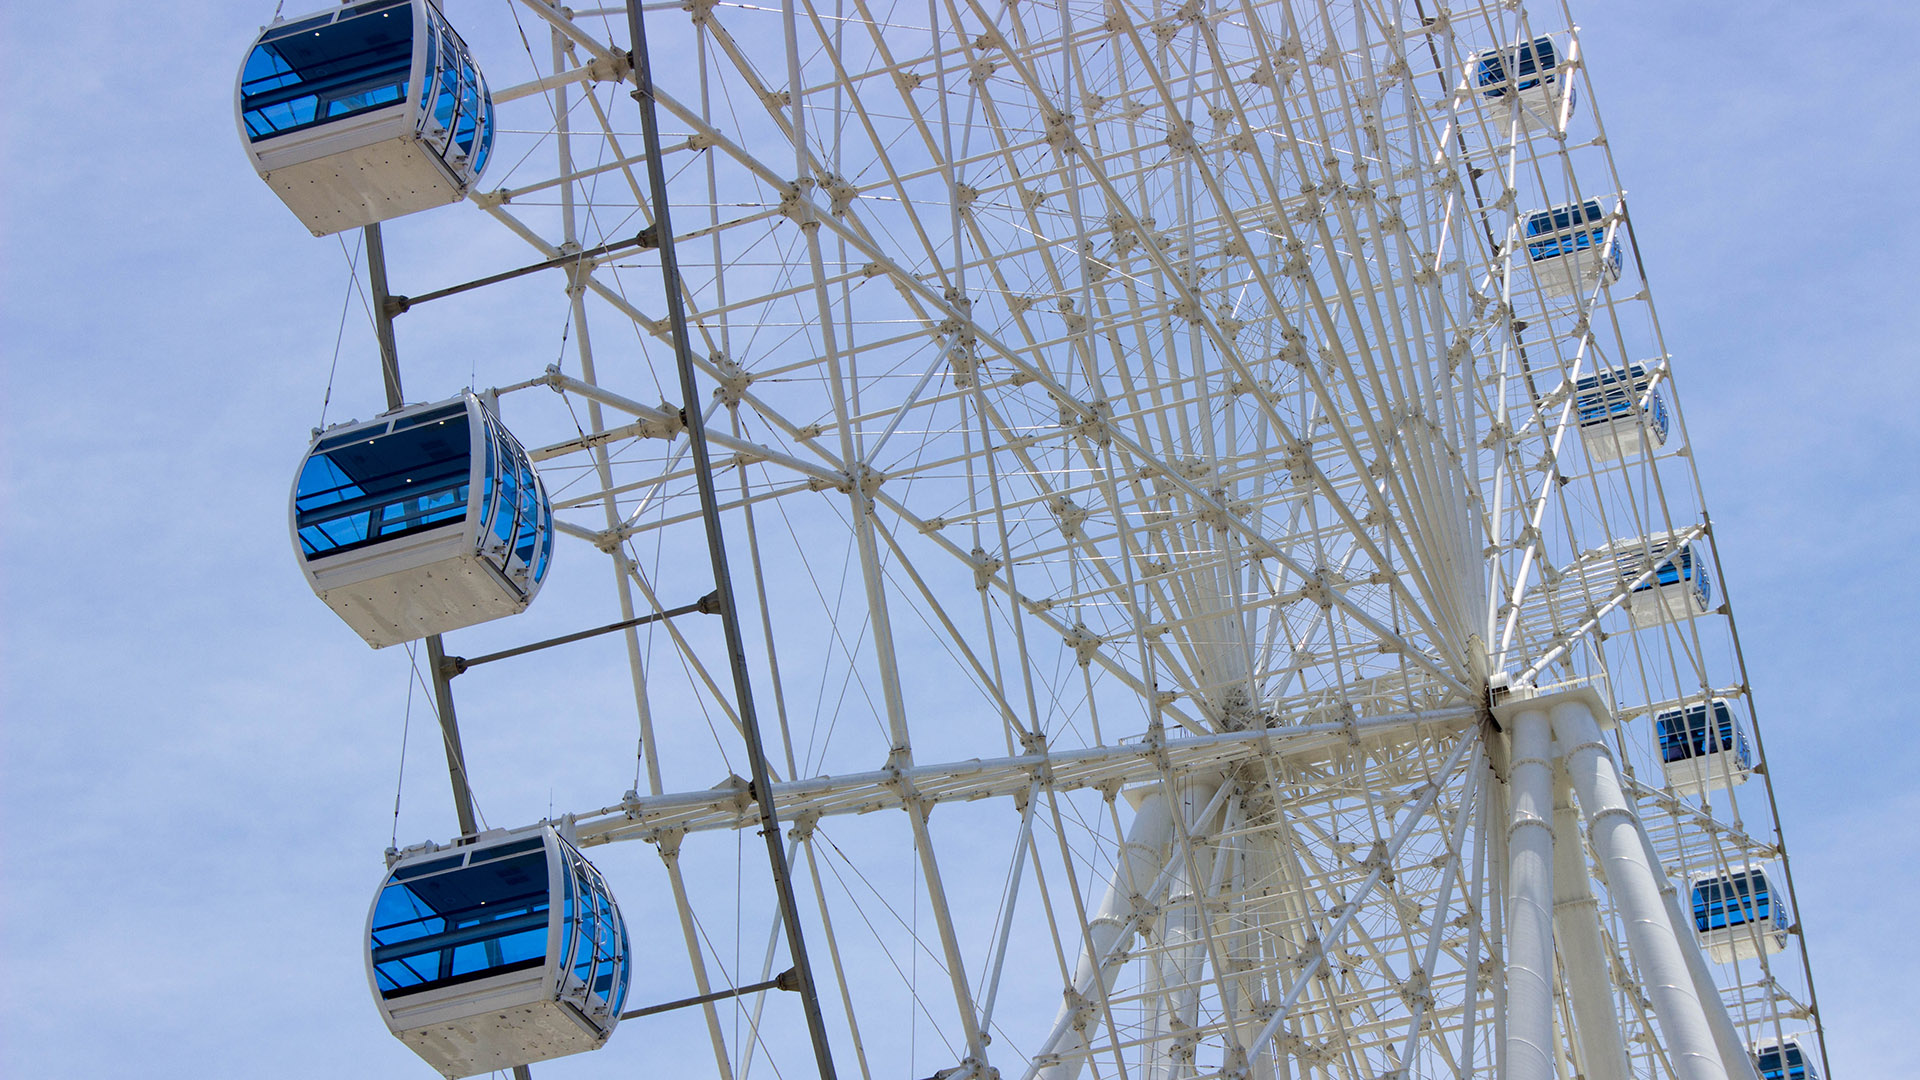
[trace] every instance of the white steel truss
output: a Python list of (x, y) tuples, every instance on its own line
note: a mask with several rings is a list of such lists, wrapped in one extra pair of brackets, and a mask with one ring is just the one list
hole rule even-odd
[[(1802, 945), (1708, 968), (1695, 949), (1687, 891), (1695, 876), (1786, 857), (1763, 768), (1748, 785), (1683, 796), (1665, 788), (1651, 715), (1724, 696), (1758, 730), (1678, 400), (1687, 370), (1662, 337), (1569, 12), (1500, 4), (1344, 0), (696, 1), (647, 5), (683, 291), (706, 400), (680, 403), (654, 256), (632, 247), (571, 263), (551, 300), (524, 300), (526, 320), (567, 329), (562, 353), (499, 359), (477, 372), (541, 467), (573, 547), (559, 572), (583, 575), (592, 548), (611, 558), (612, 601), (579, 624), (664, 611), (708, 591), (682, 405), (705, 416), (795, 872), (843, 1075), (1206, 1078), (1752, 1076), (1732, 1050), (1817, 1027)], [(738, 767), (739, 724), (712, 630), (691, 616), (624, 632), (642, 765), (635, 789), (573, 806), (582, 844), (645, 840), (659, 855), (647, 888), (678, 925), (692, 982), (750, 981), (715, 938), (763, 940), (759, 979), (779, 969), (772, 902), (722, 837), (757, 827)], [(505, 130), (477, 209), (549, 260), (633, 236), (651, 223), (622, 7), (591, 11), (523, 0), (455, 12), (495, 83)], [(1583, 448), (1578, 380), (1632, 363), (1658, 372), (1676, 430), (1651, 452), (1607, 459)], [(695, 1043), (725, 1078), (814, 1068), (780, 998), (706, 1006)], [(1593, 198), (1604, 205), (1595, 252), (1626, 253), (1618, 281), (1589, 273), (1563, 295), (1531, 258), (1529, 215)], [(1692, 544), (1715, 581), (1710, 603), (1634, 628), (1626, 609), (1672, 574), (1648, 539)], [(1557, 89), (1487, 95), (1480, 57), (1545, 38)], [(1666, 995), (1705, 978), (1725, 995), (1690, 1027)], [(1592, 722), (1512, 708), (1534, 694), (1593, 701)], [(432, 266), (452, 281), (487, 273), (451, 252)]]

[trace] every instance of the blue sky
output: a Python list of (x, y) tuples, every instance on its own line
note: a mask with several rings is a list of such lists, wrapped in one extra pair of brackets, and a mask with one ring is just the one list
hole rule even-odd
[[(344, 263), (337, 243), (309, 238), (249, 171), (231, 125), (232, 70), (271, 5), (81, 3), (9, 5), (0, 16), (5, 106), (0, 112), (0, 416), (0, 589), (0, 811), (7, 828), (0, 882), (0, 1062), (12, 1076), (421, 1075), (415, 1058), (383, 1031), (368, 999), (355, 942), (389, 834), (406, 662), (393, 650), (373, 656), (329, 622), (294, 568), (285, 533), (286, 487), (316, 413), (339, 316)], [(1920, 864), (1914, 571), (1920, 516), (1915, 218), (1904, 194), (1916, 163), (1918, 10), (1884, 3), (1697, 5), (1627, 2), (1583, 4), (1583, 38), (1668, 341), (1684, 374), (1685, 406), (1764, 725), (1837, 1073), (1846, 1077), (1910, 1073)], [(432, 744), (415, 741), (401, 841), (451, 830)], [(372, 413), (378, 379), (352, 346), (342, 360), (343, 410)], [(501, 769), (479, 782), (504, 803), (538, 804), (544, 784)], [(505, 764), (532, 736), (502, 729), (475, 734), (474, 761)], [(617, 1062), (548, 1072), (596, 1076)]]

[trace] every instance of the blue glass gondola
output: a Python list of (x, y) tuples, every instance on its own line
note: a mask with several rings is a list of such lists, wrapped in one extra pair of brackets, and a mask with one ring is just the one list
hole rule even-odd
[(1622, 263), (1620, 237), (1610, 235), (1609, 215), (1597, 198), (1532, 212), (1526, 216), (1523, 233), (1527, 258), (1539, 287), (1547, 296), (1587, 295), (1596, 285), (1609, 284), (1619, 279)]
[(552, 560), (552, 506), (526, 452), (477, 396), (465, 393), (445, 402), (402, 408), (369, 422), (344, 424), (317, 433), (297, 477), (290, 508), (293, 540), (309, 585), (337, 614), (376, 648), (522, 612), (538, 592)]
[(1656, 378), (1641, 364), (1632, 364), (1623, 369), (1603, 368), (1578, 380), (1575, 385), (1576, 421), (1589, 457), (1595, 460), (1619, 460), (1649, 454), (1666, 444), (1670, 426), (1669, 415)]
[(365, 0), (325, 12), (276, 22), (262, 30), (239, 74), (235, 106), (243, 143), (257, 172), (315, 235), (324, 235), (460, 200), (484, 170), (495, 133), (490, 93), (466, 46), (431, 0)]
[[(1631, 625), (1636, 629), (1657, 626), (1669, 621), (1680, 621), (1710, 611), (1712, 596), (1711, 576), (1698, 547), (1691, 542), (1677, 547), (1669, 538), (1620, 539), (1603, 548), (1603, 555), (1611, 559), (1621, 582), (1632, 585), (1626, 607)], [(1658, 568), (1651, 580), (1639, 581), (1649, 560)]]
[(1797, 1039), (1788, 1038), (1777, 1044), (1770, 1044), (1759, 1047), (1756, 1053), (1756, 1062), (1761, 1080), (1820, 1080), (1820, 1075), (1808, 1059)]
[(1570, 119), (1577, 97), (1563, 63), (1563, 54), (1551, 37), (1543, 36), (1509, 47), (1484, 50), (1476, 55), (1467, 67), (1474, 90), (1487, 102), (1512, 109), (1525, 131), (1558, 130), (1564, 122), (1561, 116), (1564, 101), (1566, 114)]
[(1783, 897), (1774, 892), (1763, 867), (1750, 865), (1734, 868), (1730, 874), (1713, 873), (1695, 879), (1691, 892), (1692, 912), (1699, 941), (1719, 963), (1781, 951), (1785, 946), (1788, 921)]
[(389, 872), (369, 912), (367, 969), (375, 1000), (390, 1030), (446, 1077), (462, 1077), (594, 1049), (604, 1044), (618, 1022), (628, 988), (631, 961), (625, 925), (602, 876), (560, 831), (546, 824), (525, 829), (484, 833), (467, 846), (422, 845), (390, 858)]
[(1667, 782), (1678, 794), (1698, 794), (1743, 783), (1754, 770), (1749, 744), (1726, 699), (1715, 697), (1711, 702), (1662, 711), (1655, 715), (1655, 730)]

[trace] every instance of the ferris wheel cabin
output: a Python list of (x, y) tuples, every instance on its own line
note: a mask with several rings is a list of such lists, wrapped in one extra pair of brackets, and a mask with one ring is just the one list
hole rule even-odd
[(1551, 37), (1541, 36), (1511, 47), (1491, 49), (1478, 53), (1467, 67), (1474, 90), (1487, 102), (1508, 111), (1525, 131), (1559, 131), (1563, 102), (1569, 118), (1577, 99), (1562, 52)]
[(1613, 461), (1648, 455), (1666, 444), (1670, 426), (1668, 411), (1655, 377), (1641, 364), (1632, 364), (1623, 369), (1603, 368), (1578, 380), (1575, 385), (1576, 420), (1589, 458), (1599, 461)]
[(1756, 1052), (1756, 1062), (1761, 1080), (1820, 1080), (1820, 1075), (1807, 1058), (1797, 1039), (1789, 1038), (1778, 1043), (1760, 1046)]
[(1776, 895), (1763, 868), (1750, 865), (1734, 869), (1730, 874), (1711, 874), (1695, 879), (1691, 893), (1693, 915), (1698, 938), (1716, 962), (1725, 963), (1781, 951), (1785, 947), (1788, 925), (1784, 897)]
[(1655, 714), (1655, 728), (1667, 784), (1681, 795), (1701, 794), (1716, 788), (1727, 788), (1744, 782), (1753, 772), (1751, 751), (1742, 727), (1736, 722), (1727, 699), (1715, 697), (1710, 704), (1696, 704)]
[[(1612, 559), (1621, 582), (1630, 585), (1631, 591), (1626, 605), (1631, 626), (1636, 629), (1660, 626), (1666, 620), (1680, 621), (1710, 611), (1712, 595), (1711, 577), (1697, 547), (1691, 542), (1677, 546), (1668, 538), (1617, 540), (1603, 549), (1602, 554)], [(1656, 574), (1649, 580), (1640, 580), (1651, 562)]]
[(243, 143), (257, 172), (315, 235), (325, 235), (460, 200), (485, 168), (494, 133), (493, 104), (484, 80), (461, 39), (431, 0), (366, 0), (322, 13), (274, 23), (262, 30), (239, 75), (236, 106)]
[(402, 408), (369, 422), (344, 424), (317, 433), (297, 477), (290, 513), (294, 544), (310, 587), (372, 646), (383, 647), (521, 612), (537, 593), (551, 563), (553, 530), (551, 504), (526, 452), (476, 395), (465, 393), (449, 401)]
[(1548, 296), (1560, 297), (1589, 294), (1596, 285), (1610, 285), (1620, 277), (1622, 262), (1621, 244), (1610, 216), (1597, 198), (1528, 213), (1524, 226), (1524, 241), (1529, 264), (1540, 288)]
[(617, 1025), (628, 988), (630, 961), (625, 925), (601, 875), (552, 825), (525, 829), (489, 831), (467, 847), (424, 845), (390, 858), (389, 873), (371, 908), (368, 924), (368, 974), (378, 1008), (391, 1031), (447, 1078), (463, 1077), (600, 1048)]

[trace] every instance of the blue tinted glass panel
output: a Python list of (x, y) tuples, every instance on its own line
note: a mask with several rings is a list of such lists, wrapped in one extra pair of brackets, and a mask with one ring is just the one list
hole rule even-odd
[(534, 567), (533, 578), (536, 583), (543, 581), (551, 560), (553, 537), (552, 516), (550, 508), (543, 502), (541, 509), (540, 542), (539, 554)]
[(372, 958), (382, 996), (390, 998), (538, 965), (545, 959), (549, 907), (545, 851), (541, 850), (436, 874), (389, 882), (376, 903), (371, 941)]
[(270, 41), (320, 27), (330, 22), (336, 13), (330, 12), (323, 15), (273, 28), (262, 35), (261, 41)]
[(465, 415), (466, 407), (464, 401), (397, 419), (393, 425), (393, 431), (399, 431)]
[(1764, 875), (1756, 871), (1743, 871), (1732, 876), (1699, 883), (1693, 889), (1692, 902), (1696, 928), (1702, 932), (1744, 925), (1750, 921), (1767, 921), (1771, 916), (1769, 891)]
[(519, 482), (519, 525), (515, 535), (515, 556), (521, 565), (530, 567), (533, 563), (538, 541), (537, 529), (541, 521), (540, 489), (529, 465), (521, 458)]
[(359, 8), (337, 21), (322, 25), (316, 20), (276, 30), (253, 49), (242, 70), (241, 110), (251, 141), (403, 102), (407, 96), (412, 58), (412, 14), (404, 3)]
[(454, 142), (462, 153), (472, 156), (476, 136), (479, 101), (477, 91), (473, 82), (474, 75), (470, 65), (464, 69), (460, 87), (459, 117), (455, 127)]
[(510, 459), (504, 462), (496, 499), (496, 508), (492, 525), (493, 536), (502, 544), (507, 544), (514, 534), (516, 525), (515, 512), (519, 502), (517, 475)]
[(295, 495), (296, 527), (308, 560), (465, 520), (471, 448), (468, 421), (463, 408), (454, 416), (387, 434), (376, 428), (365, 437), (313, 452), (303, 467)]
[(1496, 98), (1506, 95), (1507, 90), (1504, 84), (1506, 80), (1505, 65), (1499, 53), (1495, 52), (1484, 55), (1479, 62), (1476, 73), (1476, 84), (1481, 87), (1493, 87), (1483, 92), (1485, 97)]
[(625, 927), (602, 878), (578, 852), (568, 848), (571, 887), (579, 889), (577, 914), (570, 911), (567, 930), (569, 971), (591, 1001), (596, 999), (617, 1013), (624, 1002), (628, 983), (628, 959)]
[(480, 135), (478, 148), (474, 156), (473, 171), (476, 177), (483, 173), (492, 147), (494, 132), (494, 118), (493, 107), (489, 96), (482, 90), (479, 120)]
[(1575, 382), (1577, 422), (1583, 427), (1604, 423), (1632, 414), (1649, 383), (1643, 367), (1634, 364), (1624, 375), (1616, 369), (1604, 369)]
[(535, 837), (486, 849), (473, 855), (471, 862), (474, 865), (517, 854), (544, 849), (544, 839)]
[(394, 872), (393, 879), (399, 881), (437, 872), (459, 866), (465, 858), (464, 854), (458, 854), (449, 857), (410, 865)]
[(1671, 763), (1715, 752), (1734, 749), (1738, 745), (1744, 750), (1744, 738), (1738, 731), (1730, 710), (1724, 701), (1715, 701), (1712, 710), (1715, 721), (1709, 724), (1709, 708), (1705, 705), (1688, 706), (1685, 710), (1666, 711), (1655, 718), (1664, 763)]

